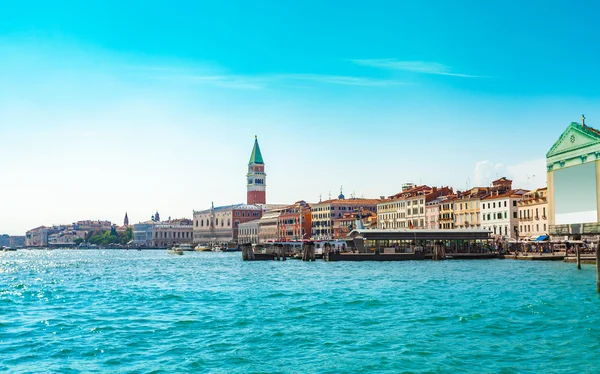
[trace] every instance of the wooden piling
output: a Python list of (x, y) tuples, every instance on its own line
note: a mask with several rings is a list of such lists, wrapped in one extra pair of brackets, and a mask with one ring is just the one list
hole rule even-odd
[(316, 260), (315, 253), (315, 247), (314, 243), (311, 242), (303, 244), (303, 248), (302, 261), (314, 261)]
[(580, 253), (580, 249), (579, 245), (577, 245), (575, 246), (576, 254), (576, 258), (577, 256), (576, 262), (577, 260), (577, 266), (578, 270), (581, 270), (581, 264)]
[(248, 253), (246, 245), (242, 245), (242, 257), (243, 261), (248, 261)]

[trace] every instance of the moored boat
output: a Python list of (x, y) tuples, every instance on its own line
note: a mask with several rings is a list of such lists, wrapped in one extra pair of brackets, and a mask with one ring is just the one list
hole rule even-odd
[(183, 251), (193, 251), (194, 249), (190, 243), (183, 243), (179, 245), (179, 249), (181, 249)]
[(207, 245), (203, 244), (199, 244), (193, 249), (196, 251), (211, 251), (211, 247)]
[(222, 245), (213, 245), (211, 249), (214, 252), (224, 252), (226, 249), (226, 247)]

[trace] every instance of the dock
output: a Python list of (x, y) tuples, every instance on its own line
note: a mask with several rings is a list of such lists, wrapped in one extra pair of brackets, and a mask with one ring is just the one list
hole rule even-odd
[[(525, 255), (526, 254), (511, 255), (507, 254), (502, 258), (509, 259), (521, 260), (530, 261), (562, 261), (565, 259), (565, 255), (553, 254), (532, 254), (534, 253)], [(572, 259), (576, 260), (575, 258)]]

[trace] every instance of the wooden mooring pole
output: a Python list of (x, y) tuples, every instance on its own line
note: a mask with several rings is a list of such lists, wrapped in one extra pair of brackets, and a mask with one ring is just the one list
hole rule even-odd
[(580, 249), (579, 245), (577, 245), (575, 246), (577, 261), (577, 267), (580, 271), (581, 269), (581, 262), (580, 253)]

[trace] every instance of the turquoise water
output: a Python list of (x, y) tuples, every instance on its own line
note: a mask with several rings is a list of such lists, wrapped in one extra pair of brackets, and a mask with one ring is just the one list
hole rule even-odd
[(0, 371), (23, 372), (214, 372), (231, 373), (262, 372), (334, 373), (345, 372), (492, 372), (497, 373), (600, 372), (600, 298), (595, 292), (594, 267), (586, 266), (578, 272), (574, 264), (505, 260), (377, 263), (307, 263), (291, 260), (284, 262), (242, 262), (240, 253), (187, 253), (183, 256), (168, 256), (165, 251), (57, 251), (0, 252)]

